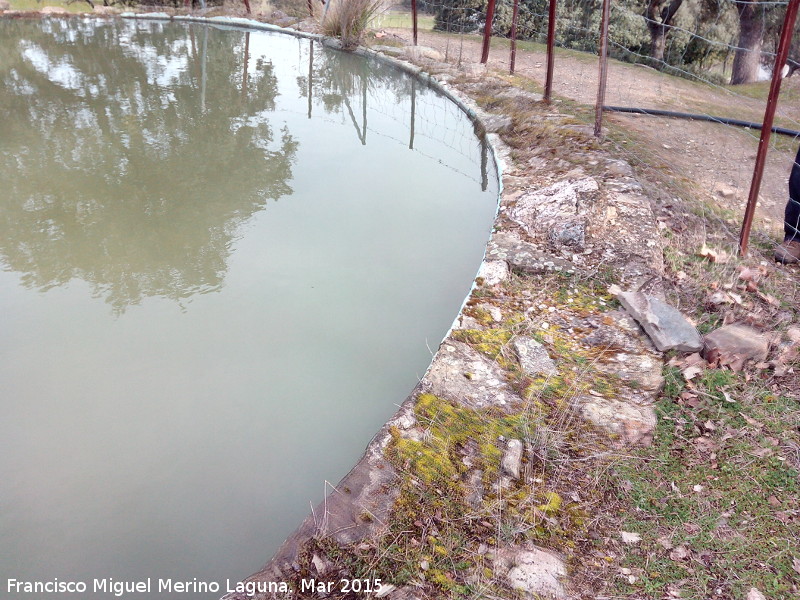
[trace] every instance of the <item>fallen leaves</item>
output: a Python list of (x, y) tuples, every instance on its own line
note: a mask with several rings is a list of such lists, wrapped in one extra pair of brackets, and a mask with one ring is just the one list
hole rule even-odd
[(641, 535), (637, 533), (633, 532), (620, 531), (620, 536), (624, 544), (635, 544), (641, 542)]
[(698, 253), (698, 256), (705, 258), (713, 263), (723, 264), (729, 261), (730, 256), (724, 251), (711, 248), (704, 243)]

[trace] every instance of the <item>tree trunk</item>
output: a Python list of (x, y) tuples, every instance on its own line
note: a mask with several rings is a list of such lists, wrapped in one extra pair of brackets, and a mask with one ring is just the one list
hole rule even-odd
[(683, 0), (671, 0), (668, 4), (664, 5), (664, 0), (649, 0), (645, 10), (645, 17), (651, 40), (650, 51), (650, 57), (658, 62), (663, 62), (665, 53), (666, 39), (668, 32), (671, 27), (677, 12), (682, 4)]
[(757, 81), (758, 77), (765, 26), (763, 9), (751, 0), (741, 0), (736, 4), (739, 15), (740, 32), (732, 67), (731, 85), (751, 83)]
[(651, 41), (650, 52), (650, 56), (654, 61), (663, 62), (666, 42), (666, 33), (667, 29), (664, 25), (647, 23), (650, 34)]

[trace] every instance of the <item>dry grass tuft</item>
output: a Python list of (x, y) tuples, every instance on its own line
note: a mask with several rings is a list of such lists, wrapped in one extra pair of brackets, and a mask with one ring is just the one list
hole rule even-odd
[(365, 33), (371, 22), (384, 11), (384, 0), (330, 0), (331, 6), (323, 13), (321, 25), (323, 33), (328, 36), (339, 38), (345, 49), (352, 49), (361, 44)]

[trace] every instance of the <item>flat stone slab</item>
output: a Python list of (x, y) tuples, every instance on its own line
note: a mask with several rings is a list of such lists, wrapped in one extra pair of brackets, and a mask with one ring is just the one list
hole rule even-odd
[(626, 445), (638, 445), (649, 446), (652, 442), (657, 420), (655, 412), (651, 405), (644, 404), (640, 405), (630, 401), (624, 401), (587, 395), (576, 398), (575, 403), (581, 416), (606, 432), (618, 436), (620, 441)]
[(443, 343), (423, 381), (423, 385), (432, 393), (437, 396), (449, 399), (461, 405), (475, 409), (491, 407), (506, 407), (518, 398), (506, 382), (504, 371), (496, 364), (465, 343), (449, 340)]
[(541, 375), (551, 376), (557, 374), (557, 370), (555, 362), (551, 359), (545, 347), (533, 338), (521, 336), (514, 338), (512, 344), (518, 359), (520, 366), (525, 373), (532, 376)]
[(569, 261), (562, 258), (554, 257), (540, 250), (533, 244), (527, 243), (512, 234), (504, 233), (498, 233), (493, 236), (487, 247), (487, 259), (505, 260), (513, 271), (528, 274), (538, 274), (552, 272), (574, 273), (576, 269), (575, 265)]
[(703, 346), (703, 341), (696, 329), (678, 310), (654, 296), (632, 291), (618, 293), (617, 298), (623, 306), (645, 331), (659, 351), (677, 350), (684, 352), (695, 352), (701, 350)]
[(594, 365), (599, 371), (617, 376), (623, 381), (638, 389), (655, 392), (662, 388), (664, 381), (662, 374), (663, 361), (648, 338), (642, 335), (641, 330), (634, 319), (623, 311), (615, 310), (604, 314), (601, 319), (595, 316), (584, 319), (585, 326), (595, 329), (583, 338), (583, 343), (602, 352)]
[(555, 553), (533, 546), (525, 548), (517, 546), (511, 546), (497, 550), (494, 562), (494, 570), (504, 579), (506, 584), (512, 589), (522, 592), (523, 596), (532, 600), (545, 598), (558, 599), (566, 598), (566, 593), (561, 580), (567, 576), (567, 570), (564, 561)]
[(417, 61), (423, 59), (432, 60), (438, 62), (444, 62), (444, 55), (436, 49), (423, 46), (406, 46), (403, 51), (407, 57), (413, 61)]
[(703, 357), (710, 363), (717, 363), (727, 366), (734, 370), (741, 370), (746, 362), (750, 360), (757, 362), (762, 362), (766, 360), (769, 350), (769, 339), (751, 327), (737, 324), (732, 324), (720, 328), (706, 335), (704, 339), (703, 350)]

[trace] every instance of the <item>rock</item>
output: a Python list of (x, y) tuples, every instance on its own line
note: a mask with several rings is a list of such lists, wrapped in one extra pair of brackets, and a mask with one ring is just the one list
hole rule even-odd
[(557, 370), (556, 365), (549, 355), (545, 347), (533, 338), (527, 337), (518, 337), (513, 339), (513, 347), (515, 351), (522, 370), (527, 374), (533, 376), (542, 374), (548, 376), (557, 375)]
[(692, 352), (699, 351), (703, 346), (702, 339), (697, 331), (678, 310), (655, 297), (638, 292), (629, 291), (617, 293), (617, 298), (624, 307), (646, 332), (658, 350), (662, 352), (673, 349), (684, 352)]
[(560, 272), (573, 273), (576, 269), (575, 265), (567, 260), (551, 256), (541, 251), (533, 244), (524, 242), (512, 234), (506, 233), (498, 233), (493, 236), (487, 247), (487, 259), (503, 259), (508, 263), (512, 270), (527, 274), (537, 274), (549, 272)]
[(372, 47), (373, 50), (391, 56), (395, 56), (395, 57), (403, 55), (405, 51), (404, 47), (398, 46), (377, 45)]
[(509, 587), (522, 593), (525, 598), (534, 599), (550, 598), (559, 599), (566, 598), (566, 593), (561, 580), (566, 577), (567, 571), (564, 561), (556, 554), (534, 546), (523, 548), (515, 546), (497, 550), (494, 563), (494, 571), (501, 576)]
[(478, 469), (468, 472), (465, 483), (465, 488), (468, 492), (465, 499), (468, 504), (475, 510), (479, 510), (482, 508), (484, 495), (483, 478), (483, 471)]
[(113, 6), (96, 5), (92, 11), (94, 14), (103, 15), (114, 15), (120, 13), (119, 9)]
[(595, 179), (587, 177), (576, 181), (561, 181), (542, 189), (526, 193), (519, 197), (509, 215), (511, 219), (520, 225), (530, 236), (545, 235), (552, 241), (574, 244), (580, 240), (581, 245), (584, 237), (589, 211), (599, 187)]
[(523, 445), (521, 441), (516, 439), (512, 439), (507, 442), (506, 449), (501, 461), (501, 468), (503, 473), (515, 479), (519, 479), (522, 462)]
[(508, 130), (512, 125), (512, 121), (511, 117), (504, 115), (488, 115), (481, 120), (487, 133), (499, 133)]
[(786, 337), (791, 343), (796, 344), (800, 344), (800, 327), (792, 326), (787, 329), (786, 333)]
[[(392, 590), (388, 596), (392, 600), (421, 600), (426, 595), (421, 592), (419, 588), (409, 585)], [(376, 597), (381, 597), (380, 594), (386, 584), (383, 584), (379, 589), (379, 591), (376, 595)]]
[(574, 246), (578, 248), (583, 248), (585, 241), (585, 224), (579, 223), (568, 223), (561, 225), (554, 225), (548, 232), (548, 236), (551, 241), (558, 245)]
[(477, 277), (483, 280), (483, 284), (491, 286), (496, 285), (509, 278), (510, 274), (509, 268), (507, 262), (500, 260), (485, 260), (480, 267)]
[(652, 443), (653, 435), (657, 421), (654, 409), (648, 405), (639, 405), (629, 402), (592, 396), (581, 396), (576, 399), (576, 405), (582, 417), (611, 434), (617, 435), (624, 444), (648, 446)]
[(40, 14), (60, 15), (68, 15), (69, 11), (61, 7), (46, 6), (39, 10)]
[(767, 600), (763, 593), (756, 588), (752, 587), (749, 591), (746, 597), (746, 600)]
[(457, 326), (454, 328), (459, 329), (480, 330), (484, 329), (483, 325), (479, 321), (472, 317), (467, 315), (462, 314), (458, 320)]
[(721, 183), (717, 183), (714, 188), (714, 192), (718, 195), (723, 198), (730, 199), (735, 198), (737, 194), (737, 190), (731, 186)]
[(10, 10), (10, 4), (8, 0), (0, 0), (0, 11), (5, 11)]
[(480, 76), (486, 73), (487, 68), (485, 64), (475, 63), (470, 63), (466, 62), (461, 65), (461, 69), (465, 74), (469, 76), (476, 77)]
[(502, 316), (502, 311), (496, 306), (489, 304), (482, 304), (477, 304), (476, 308), (486, 311), (490, 316), (494, 322), (501, 322), (503, 317)]
[(608, 175), (615, 177), (634, 177), (634, 172), (631, 166), (628, 162), (621, 160), (608, 160), (606, 164), (606, 171)]
[(436, 49), (423, 46), (407, 46), (404, 51), (405, 55), (412, 61), (417, 61), (423, 59), (432, 60), (438, 62), (444, 62), (444, 55)]
[(712, 364), (718, 361), (720, 365), (725, 365), (736, 371), (741, 370), (746, 362), (750, 360), (757, 362), (762, 362), (766, 360), (769, 349), (769, 339), (751, 327), (736, 324), (732, 324), (720, 328), (706, 335), (704, 339), (703, 352), (703, 358)]
[(493, 406), (506, 407), (517, 398), (505, 380), (505, 373), (499, 366), (466, 344), (448, 339), (443, 343), (423, 381), (429, 391), (437, 396), (450, 399), (464, 406), (477, 409)]

